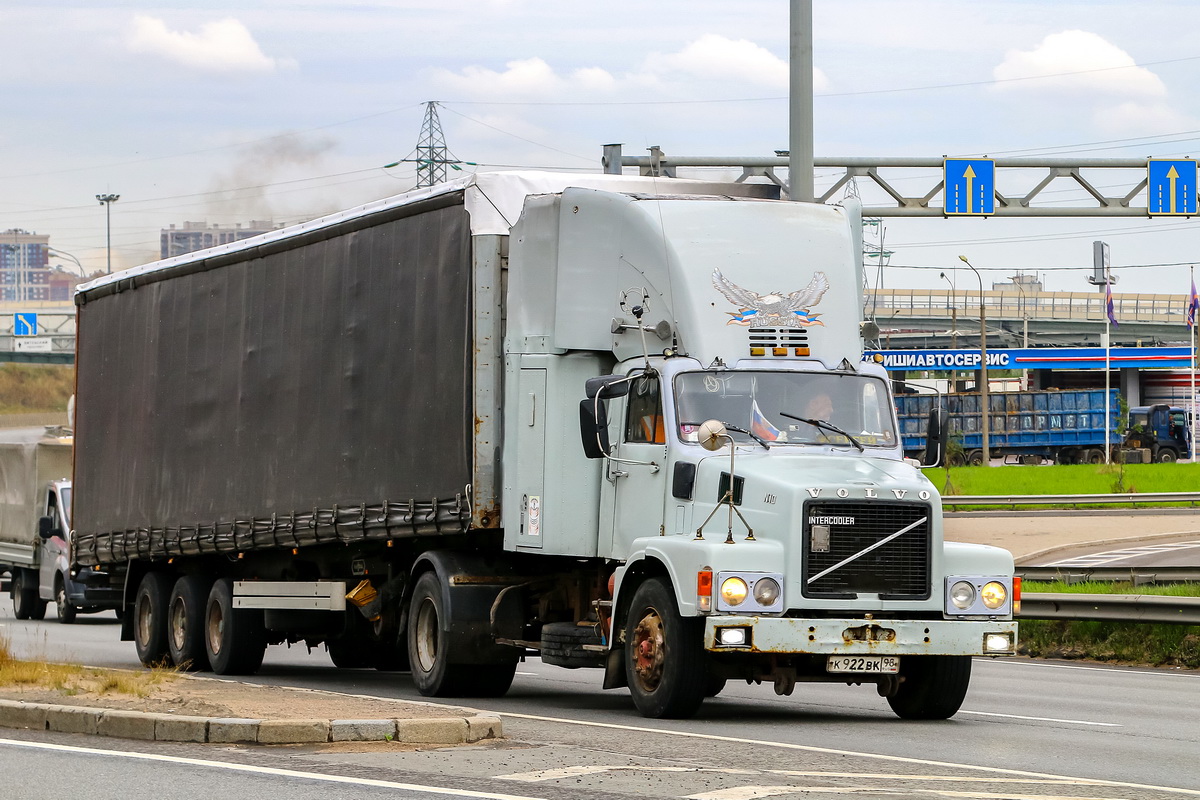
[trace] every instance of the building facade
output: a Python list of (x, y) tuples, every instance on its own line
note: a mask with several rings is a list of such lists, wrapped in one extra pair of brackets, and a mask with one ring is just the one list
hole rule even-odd
[[(52, 270), (49, 266), (49, 237), (18, 229), (10, 229), (0, 234), (0, 302), (52, 302)], [(70, 300), (69, 291), (64, 299)]]
[(232, 226), (209, 225), (205, 222), (185, 222), (181, 228), (173, 224), (168, 228), (161, 229), (160, 242), (160, 257), (164, 259), (220, 245), (251, 238), (282, 227), (269, 221), (253, 220), (244, 226), (239, 223)]

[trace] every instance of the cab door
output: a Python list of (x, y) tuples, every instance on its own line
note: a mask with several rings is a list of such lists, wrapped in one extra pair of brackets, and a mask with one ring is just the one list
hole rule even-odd
[(642, 537), (662, 535), (664, 528), (664, 508), (667, 486), (666, 477), (667, 443), (660, 378), (655, 372), (634, 379), (617, 417), (619, 438), (612, 451), (613, 459), (606, 460), (603, 490), (604, 508), (611, 508), (609, 533), (608, 552), (601, 555), (619, 559), (627, 557), (632, 540)]
[(64, 517), (61, 511), (58, 493), (56, 486), (51, 486), (46, 494), (46, 500), (40, 510), (40, 516), (49, 517), (53, 520), (54, 535), (47, 539), (40, 539), (39, 594), (40, 599), (54, 601), (56, 575), (61, 571), (66, 575), (66, 565), (69, 558), (67, 536)]

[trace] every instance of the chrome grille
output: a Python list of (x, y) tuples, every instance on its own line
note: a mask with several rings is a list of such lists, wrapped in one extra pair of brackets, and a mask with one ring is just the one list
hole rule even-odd
[[(811, 501), (805, 504), (803, 529), (804, 553), (804, 583), (802, 591), (805, 597), (853, 599), (860, 593), (877, 593), (884, 599), (926, 599), (930, 596), (931, 522), (930, 506), (921, 503), (841, 501)], [(919, 523), (909, 531), (815, 580), (810, 579), (914, 523)]]

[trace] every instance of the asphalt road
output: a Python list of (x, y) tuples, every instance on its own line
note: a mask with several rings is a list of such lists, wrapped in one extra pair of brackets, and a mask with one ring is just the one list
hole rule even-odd
[[(333, 753), (307, 748), (237, 748), (139, 743), (1, 730), (0, 737), (231, 763), (437, 787), (465, 797), (467, 791), (544, 798), (688, 797), (717, 800), (770, 796), (842, 797), (847, 791), (896, 796), (1024, 797), (1158, 798), (1200, 795), (1200, 673), (1016, 660), (977, 660), (971, 693), (959, 715), (949, 722), (914, 723), (897, 720), (871, 688), (802, 684), (792, 697), (777, 698), (769, 687), (731, 685), (690, 721), (657, 721), (638, 718), (626, 691), (601, 691), (597, 670), (560, 670), (531, 659), (522, 665), (508, 697), (474, 704), (504, 717), (507, 741), (478, 746), (410, 752)], [(141, 762), (123, 756), (70, 751), (38, 752), (38, 763), (58, 773), (78, 769), (92, 797), (114, 796), (90, 791), (148, 768), (160, 776), (179, 775), (178, 781), (157, 781), (152, 792), (126, 780), (121, 799), (195, 797), (196, 782), (248, 798), (261, 797), (262, 773), (229, 773), (229, 767), (167, 761)], [(118, 627), (108, 614), (76, 625), (16, 622), (5, 608), (0, 623), (17, 651), (111, 666), (137, 666), (131, 643), (117, 643)], [(254, 681), (418, 700), (407, 674), (334, 669), (324, 654), (274, 647)], [(0, 743), (0, 766), (21, 771), (32, 757), (28, 749)], [(371, 797), (364, 786), (347, 783), (317, 787), (324, 797)], [(279, 776), (273, 785), (296, 797), (308, 797), (305, 776)]]

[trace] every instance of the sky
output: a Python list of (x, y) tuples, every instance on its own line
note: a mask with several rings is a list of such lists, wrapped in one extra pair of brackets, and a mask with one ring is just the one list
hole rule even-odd
[[(466, 171), (517, 168), (598, 171), (604, 143), (621, 142), (627, 155), (656, 145), (672, 156), (768, 156), (787, 147), (789, 4), (786, 0), (609, 2), (522, 0), (125, 0), (5, 0), (0, 6), (0, 231), (17, 228), (48, 236), (66, 268), (77, 258), (89, 274), (106, 266), (106, 211), (95, 195), (119, 194), (109, 209), (114, 270), (158, 259), (160, 229), (193, 221), (225, 225), (261, 220), (290, 224), (403, 192), (415, 183), (414, 153), (428, 101), (435, 101), (447, 145)], [(813, 0), (815, 156), (822, 157), (1052, 156), (1074, 158), (1200, 157), (1200, 46), (1193, 35), (1200, 13), (1193, 0), (1059, 2), (1055, 0)], [(884, 219), (882, 229), (889, 265), (870, 269), (870, 282), (889, 288), (946, 288), (943, 271), (957, 284), (975, 283), (957, 257), (966, 254), (989, 284), (1023, 271), (1037, 273), (1051, 290), (1089, 291), (1093, 240), (1109, 242), (1117, 292), (1187, 292), (1190, 263), (1200, 259), (1200, 221), (1108, 217), (1013, 219)], [(899, 186), (932, 188), (938, 170), (908, 171)], [(1079, 193), (1055, 183), (1054, 202), (1076, 206)], [(1104, 173), (1095, 181), (1116, 191), (1128, 178)], [(838, 175), (817, 170), (818, 192)], [(880, 195), (861, 183), (868, 205)]]

